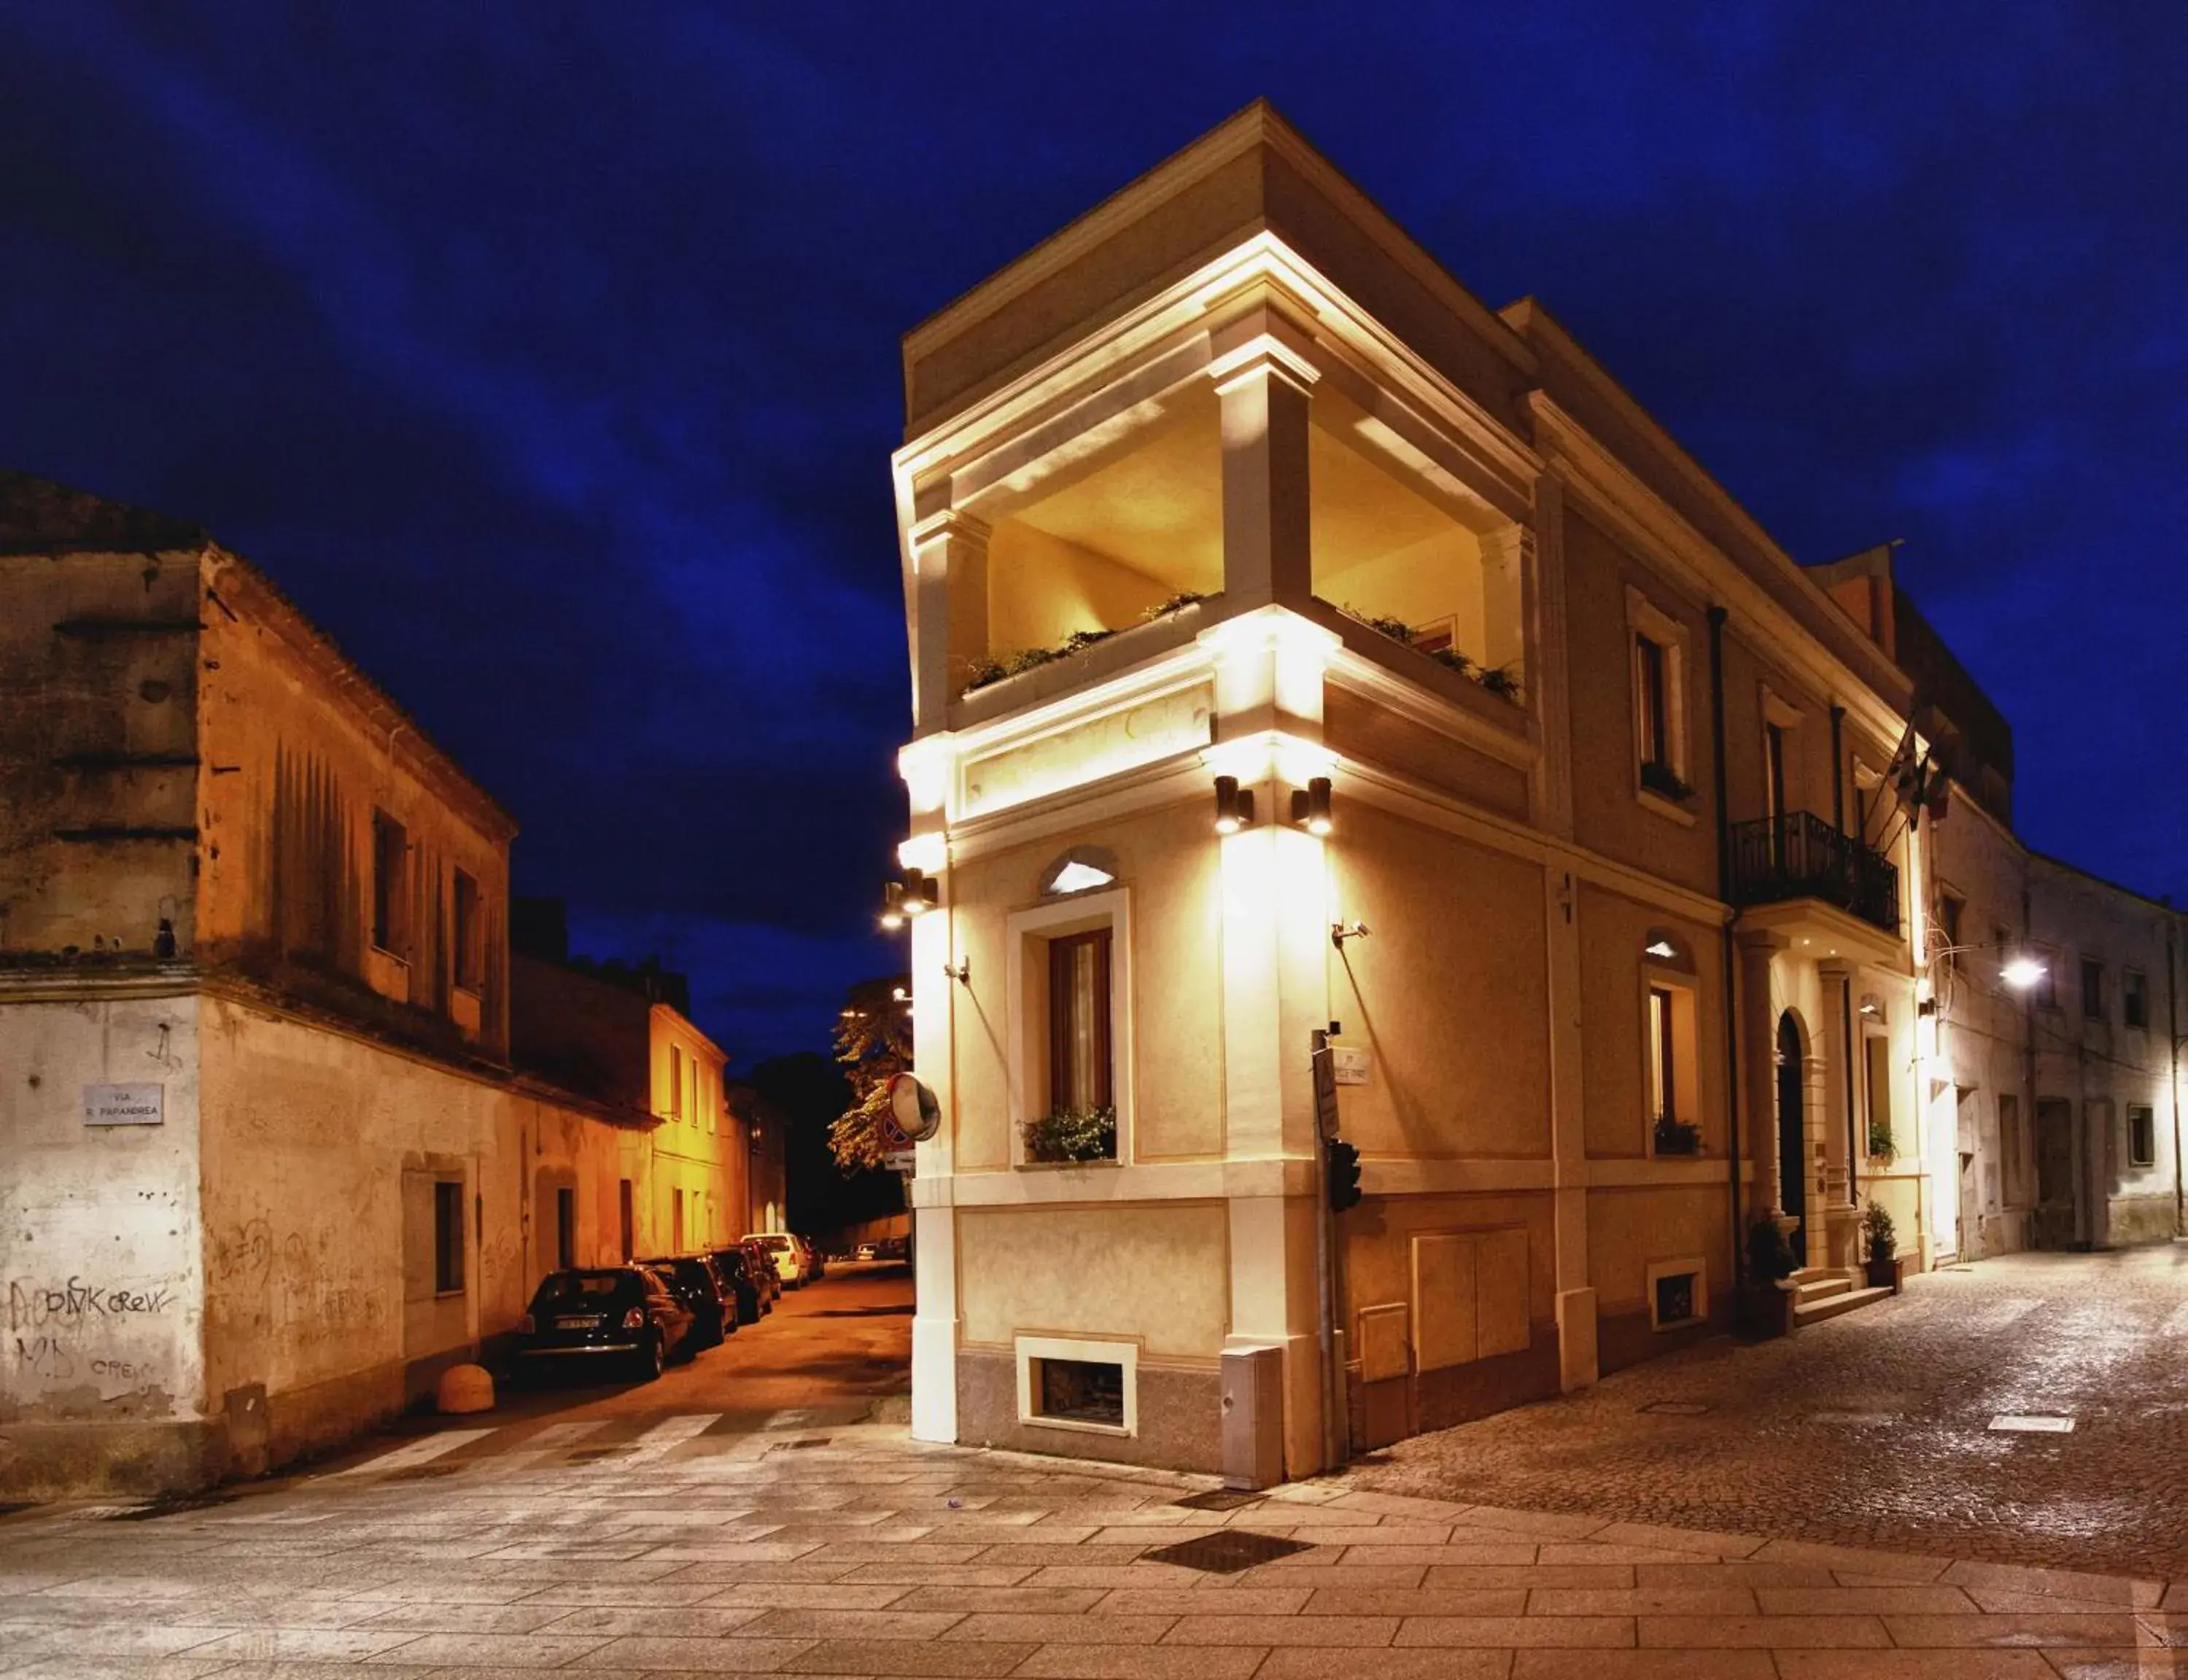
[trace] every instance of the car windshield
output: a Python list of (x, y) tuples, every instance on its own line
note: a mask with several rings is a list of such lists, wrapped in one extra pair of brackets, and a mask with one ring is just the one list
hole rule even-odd
[(779, 1252), (788, 1252), (792, 1245), (788, 1236), (774, 1233), (753, 1239), (769, 1249)]
[(576, 1310), (600, 1310), (615, 1299), (639, 1294), (639, 1279), (625, 1271), (604, 1271), (562, 1272), (550, 1275), (540, 1284), (531, 1307), (535, 1313)]

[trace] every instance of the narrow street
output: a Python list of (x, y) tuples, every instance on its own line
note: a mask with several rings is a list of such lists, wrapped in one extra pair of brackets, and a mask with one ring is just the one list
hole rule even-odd
[[(394, 1433), (418, 1463), (426, 1462), (432, 1437), (460, 1433), (464, 1441), (434, 1457), (460, 1463), (505, 1452), (538, 1452), (561, 1445), (608, 1451), (662, 1427), (725, 1435), (777, 1427), (850, 1423), (866, 1418), (888, 1397), (908, 1394), (912, 1282), (910, 1266), (894, 1262), (837, 1263), (820, 1282), (783, 1293), (770, 1314), (691, 1359), (674, 1363), (653, 1383), (534, 1379), (498, 1385), (495, 1411), (471, 1417), (409, 1418)], [(390, 1436), (370, 1438), (335, 1463), (367, 1461), (388, 1451)]]

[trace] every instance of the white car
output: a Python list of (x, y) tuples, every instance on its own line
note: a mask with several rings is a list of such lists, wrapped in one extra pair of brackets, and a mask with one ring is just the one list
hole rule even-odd
[(790, 1232), (757, 1232), (749, 1234), (744, 1240), (758, 1243), (768, 1250), (786, 1289), (798, 1288), (815, 1274), (810, 1254), (802, 1240)]

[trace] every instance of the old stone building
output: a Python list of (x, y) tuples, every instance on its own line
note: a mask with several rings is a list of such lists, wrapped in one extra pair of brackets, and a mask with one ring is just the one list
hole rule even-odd
[[(562, 1258), (602, 1259), (628, 1249), (612, 1189), (559, 1191), (662, 1179), (657, 1157), (675, 1152), (688, 1196), (729, 1196), (710, 1152), (692, 1162), (657, 1141), (693, 1130), (657, 1106), (599, 1101), (511, 1068), (507, 815), (253, 567), (195, 528), (12, 473), (0, 476), (0, 1271), (8, 1303), (0, 1387), (0, 1491), (183, 1487), (325, 1446), (401, 1407), (515, 1323), (539, 1273)], [(674, 1239), (673, 1203), (634, 1211), (648, 1249)]]

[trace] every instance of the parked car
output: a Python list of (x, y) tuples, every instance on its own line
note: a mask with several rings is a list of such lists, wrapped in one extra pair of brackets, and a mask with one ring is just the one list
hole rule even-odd
[(876, 1260), (878, 1257), (876, 1243), (869, 1242), (860, 1243), (857, 1247), (854, 1257), (855, 1260), (863, 1262)]
[(691, 1351), (718, 1345), (736, 1329), (739, 1321), (730, 1288), (708, 1255), (659, 1257), (639, 1262), (664, 1275), (673, 1290), (693, 1314), (695, 1322)]
[(827, 1258), (821, 1246), (803, 1237), (798, 1237), (795, 1239), (803, 1246), (806, 1261), (807, 1277), (809, 1281), (817, 1281), (826, 1277)]
[(755, 1238), (742, 1239), (740, 1245), (750, 1258), (755, 1277), (765, 1288), (769, 1311), (782, 1294), (782, 1282), (770, 1251), (765, 1244)]
[(663, 1276), (649, 1268), (633, 1266), (556, 1271), (544, 1277), (519, 1323), (516, 1357), (519, 1371), (568, 1370), (610, 1364), (626, 1367), (644, 1382), (658, 1377), (668, 1361), (686, 1349), (696, 1320)]
[(749, 1233), (747, 1240), (757, 1242), (766, 1249), (785, 1289), (797, 1289), (813, 1275), (810, 1253), (800, 1237), (787, 1232)]
[(758, 1273), (761, 1263), (741, 1244), (714, 1252), (711, 1257), (733, 1297), (737, 1321), (740, 1324), (756, 1323), (771, 1307), (772, 1296)]

